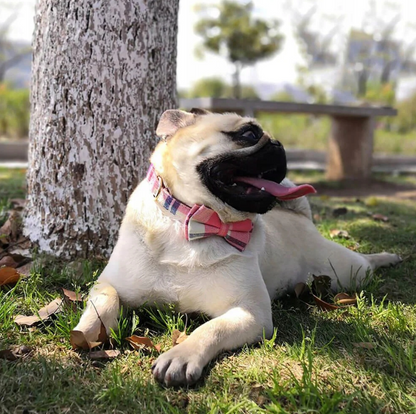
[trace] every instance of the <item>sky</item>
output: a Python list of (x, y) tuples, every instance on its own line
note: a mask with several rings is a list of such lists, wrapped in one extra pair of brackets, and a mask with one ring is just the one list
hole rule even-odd
[[(254, 0), (255, 10), (256, 15), (266, 18), (278, 19), (281, 23), (281, 31), (285, 39), (280, 52), (270, 59), (243, 70), (242, 75), (243, 83), (295, 83), (298, 77), (297, 65), (305, 64), (293, 32), (293, 27), (291, 23), (295, 14), (307, 11), (314, 3), (318, 4), (318, 17), (315, 22), (316, 30), (329, 32), (331, 25), (338, 25), (338, 37), (333, 43), (335, 48), (342, 49), (342, 44), (345, 40), (345, 35), (352, 27), (361, 28), (374, 32), (380, 24), (380, 20), (388, 21), (393, 18), (397, 13), (401, 13), (400, 23), (396, 29), (396, 36), (404, 38), (416, 37), (416, 0), (258, 0)], [(202, 77), (218, 76), (229, 82), (234, 68), (223, 58), (207, 52), (203, 59), (197, 59), (195, 49), (202, 40), (195, 35), (193, 28), (198, 19), (198, 15), (195, 11), (195, 5), (199, 3), (216, 3), (216, 0), (180, 0), (178, 44), (177, 79), (178, 89), (187, 89), (197, 80)], [(30, 41), (34, 25), (33, 21), (35, 0), (11, 0), (20, 4), (18, 17), (11, 28), (10, 38)], [(369, 13), (371, 1), (375, 4), (376, 15)], [(4, 15), (0, 16), (0, 21), (4, 21)]]

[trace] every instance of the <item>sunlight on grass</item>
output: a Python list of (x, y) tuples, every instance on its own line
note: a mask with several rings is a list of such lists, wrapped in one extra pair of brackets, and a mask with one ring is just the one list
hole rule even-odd
[[(109, 413), (115, 412), (166, 413), (363, 413), (415, 413), (416, 391), (416, 306), (415, 263), (416, 205), (414, 201), (377, 197), (373, 200), (349, 198), (313, 197), (311, 201), (318, 228), (329, 239), (331, 229), (342, 229), (348, 232), (350, 239), (334, 238), (336, 242), (363, 253), (390, 251), (401, 255), (405, 261), (398, 267), (380, 270), (359, 294), (357, 306), (326, 313), (289, 295), (273, 302), (272, 309), (275, 329), (273, 338), (262, 343), (223, 353), (207, 366), (203, 379), (192, 389), (164, 389), (152, 379), (150, 368), (157, 355), (157, 351), (133, 351), (124, 338), (131, 335), (148, 336), (166, 352), (172, 345), (171, 333), (175, 329), (193, 331), (205, 321), (206, 317), (178, 314), (173, 305), (162, 308), (146, 306), (136, 310), (124, 308), (117, 330), (113, 334), (113, 345), (122, 352), (117, 359), (110, 361), (92, 361), (86, 351), (74, 352), (69, 343), (69, 332), (77, 322), (83, 308), (66, 307), (64, 311), (30, 328), (17, 326), (12, 320), (16, 314), (35, 314), (44, 304), (61, 295), (62, 287), (86, 294), (103, 268), (104, 262), (81, 261), (70, 264), (38, 256), (38, 263), (28, 278), (22, 280), (14, 287), (0, 289), (0, 350), (25, 344), (31, 351), (14, 363), (0, 358), (0, 412), (40, 412), (45, 413), (68, 412)], [(24, 175), (12, 176), (0, 169), (1, 192), (0, 204), (6, 206), (11, 195), (22, 190)], [(304, 182), (322, 181), (322, 174), (295, 174), (291, 177)], [(388, 216), (389, 222), (378, 222), (371, 217), (375, 213)], [(347, 207), (346, 213), (335, 217), (332, 211), (340, 207)]]

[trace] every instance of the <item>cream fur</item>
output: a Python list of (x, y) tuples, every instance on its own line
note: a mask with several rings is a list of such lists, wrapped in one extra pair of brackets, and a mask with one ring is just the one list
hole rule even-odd
[[(168, 385), (191, 384), (199, 378), (205, 365), (221, 351), (257, 341), (272, 334), (271, 299), (291, 289), (297, 283), (306, 280), (310, 273), (331, 275), (334, 279), (333, 288), (337, 288), (336, 277), (344, 287), (350, 284), (352, 275), (356, 275), (358, 282), (370, 271), (380, 266), (398, 263), (401, 259), (396, 255), (382, 253), (378, 255), (361, 255), (323, 238), (312, 223), (310, 209), (306, 197), (283, 204), (262, 216), (237, 211), (212, 195), (201, 183), (195, 168), (203, 159), (238, 149), (238, 145), (227, 138), (221, 131), (235, 129), (249, 120), (234, 114), (211, 114), (197, 117), (191, 125), (180, 128), (172, 138), (158, 145), (151, 160), (159, 174), (176, 198), (189, 205), (204, 204), (217, 211), (224, 221), (237, 221), (249, 217), (254, 223), (252, 239), (244, 252), (239, 252), (218, 236), (189, 242), (183, 238), (181, 225), (155, 203), (148, 184), (145, 180), (136, 188), (129, 201), (117, 243), (108, 264), (90, 295), (90, 302), (75, 330), (82, 330), (89, 340), (95, 341), (100, 329), (96, 309), (107, 329), (115, 328), (120, 303), (135, 307), (148, 303), (175, 303), (182, 312), (203, 312), (213, 318), (193, 332), (188, 339), (160, 356), (153, 367), (154, 378)], [(285, 180), (285, 185), (294, 185)]]

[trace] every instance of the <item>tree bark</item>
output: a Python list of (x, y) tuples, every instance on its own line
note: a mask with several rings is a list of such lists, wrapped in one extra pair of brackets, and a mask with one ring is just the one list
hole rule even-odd
[(25, 233), (42, 251), (66, 258), (108, 256), (113, 247), (128, 198), (135, 186), (145, 175), (150, 155), (157, 141), (155, 133), (158, 118), (164, 110), (176, 107), (176, 49), (178, 0), (42, 0), (37, 3), (33, 54), (28, 182), (28, 199), (25, 220)]
[(241, 99), (241, 86), (240, 77), (242, 66), (240, 62), (234, 62), (235, 72), (234, 70), (233, 79), (233, 90), (234, 98), (237, 99)]

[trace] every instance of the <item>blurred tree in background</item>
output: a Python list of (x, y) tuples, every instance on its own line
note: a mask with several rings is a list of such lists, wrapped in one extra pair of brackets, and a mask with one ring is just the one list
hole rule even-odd
[[(267, 21), (253, 17), (253, 1), (243, 3), (230, 0), (224, 0), (218, 5), (200, 5), (198, 9), (199, 13), (204, 15), (195, 27), (196, 33), (203, 37), (203, 48), (218, 54), (223, 54), (235, 67), (233, 78), (234, 98), (241, 98), (242, 94), (240, 79), (241, 70), (246, 66), (250, 66), (263, 59), (270, 57), (280, 49), (282, 37), (278, 30), (279, 23), (273, 20)], [(207, 14), (212, 11), (215, 15)]]

